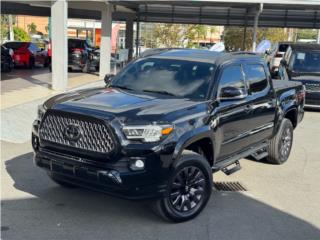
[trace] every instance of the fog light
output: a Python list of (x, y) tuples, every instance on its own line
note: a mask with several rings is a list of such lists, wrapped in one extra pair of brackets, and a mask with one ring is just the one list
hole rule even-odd
[(145, 165), (144, 161), (142, 159), (138, 158), (132, 158), (130, 165), (130, 169), (135, 171), (139, 170), (143, 170)]
[(138, 168), (144, 168), (144, 162), (141, 160), (136, 160), (135, 162), (135, 166)]

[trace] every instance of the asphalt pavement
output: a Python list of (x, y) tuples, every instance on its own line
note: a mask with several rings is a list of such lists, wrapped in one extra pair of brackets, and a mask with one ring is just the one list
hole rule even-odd
[(44, 171), (34, 166), (32, 162), (32, 153), (30, 142), (18, 143), (11, 143), (2, 141), (1, 172), (1, 229), (2, 239), (23, 240), (30, 239), (35, 240), (52, 239), (131, 239), (173, 239), (248, 240), (296, 240), (320, 240), (320, 177), (319, 173), (320, 165), (320, 112), (311, 112), (306, 113), (304, 121), (296, 130), (294, 134), (294, 143), (291, 155), (287, 163), (277, 166), (245, 159), (241, 161), (242, 169), (229, 177), (221, 173), (214, 174), (214, 181), (219, 182), (239, 182), (248, 191), (220, 191), (214, 190), (208, 205), (196, 219), (185, 223), (175, 224), (166, 222), (156, 216), (150, 209), (147, 202), (133, 202), (110, 197), (104, 194), (79, 188), (67, 189), (59, 186), (51, 181)]

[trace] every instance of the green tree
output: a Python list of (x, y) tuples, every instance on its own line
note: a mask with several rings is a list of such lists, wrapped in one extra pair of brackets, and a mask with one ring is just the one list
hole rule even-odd
[[(239, 49), (245, 50), (251, 50), (252, 48), (253, 34), (253, 28), (247, 28), (245, 40), (244, 49), (243, 49), (244, 33), (244, 28), (242, 27), (226, 27), (224, 31), (224, 39), (225, 45), (228, 49), (229, 48), (237, 50)], [(272, 42), (273, 43), (280, 41), (286, 41), (288, 38), (288, 33), (285, 29), (281, 28), (259, 28), (257, 34), (257, 43), (261, 42), (262, 40), (266, 39)]]
[(154, 29), (154, 36), (161, 47), (181, 47), (182, 45), (182, 28), (181, 24), (156, 24), (155, 28)]
[(17, 27), (13, 27), (14, 37), (15, 40), (20, 41), (30, 41), (31, 39), (27, 32), (25, 31), (21, 28)]
[(161, 23), (155, 25), (154, 29), (154, 33), (152, 35), (156, 40), (158, 47), (199, 47), (199, 41), (205, 39), (208, 31), (215, 33), (215, 28), (210, 26), (202, 25), (188, 24), (190, 25), (182, 24), (159, 24)]
[(9, 24), (8, 15), (1, 15), (1, 30), (0, 28), (1, 34), (1, 42), (3, 42), (3, 40), (8, 38), (9, 28)]
[(317, 39), (317, 30), (315, 29), (299, 29), (297, 33), (297, 39)]
[(28, 30), (29, 34), (36, 34), (37, 32), (37, 25), (36, 27), (35, 23), (31, 22), (33, 23), (27, 25)]

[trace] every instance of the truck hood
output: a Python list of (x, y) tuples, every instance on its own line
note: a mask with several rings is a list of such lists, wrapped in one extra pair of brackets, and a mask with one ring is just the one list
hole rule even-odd
[[(90, 89), (58, 95), (46, 101), (44, 105), (48, 109), (54, 109), (88, 114), (101, 115), (99, 116), (121, 117), (126, 121), (134, 121), (138, 120), (143, 121), (159, 121), (159, 117), (168, 117), (169, 115), (174, 118), (178, 118), (182, 109), (189, 111), (191, 115), (199, 106), (204, 104), (200, 102), (192, 101), (188, 99), (174, 98), (158, 94), (148, 93), (139, 93), (111, 88), (96, 88), (94, 89)], [(186, 112), (181, 113), (185, 116)]]

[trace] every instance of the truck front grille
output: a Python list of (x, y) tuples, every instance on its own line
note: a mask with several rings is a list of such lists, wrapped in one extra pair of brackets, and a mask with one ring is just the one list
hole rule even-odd
[(311, 91), (320, 92), (320, 83), (306, 83), (305, 86), (307, 91)]
[(39, 132), (40, 140), (42, 140), (84, 150), (101, 153), (108, 153), (112, 152), (115, 148), (115, 143), (110, 127), (103, 122), (96, 119), (86, 118), (82, 120), (79, 116), (67, 115), (68, 114), (47, 113), (42, 122), (40, 126)]

